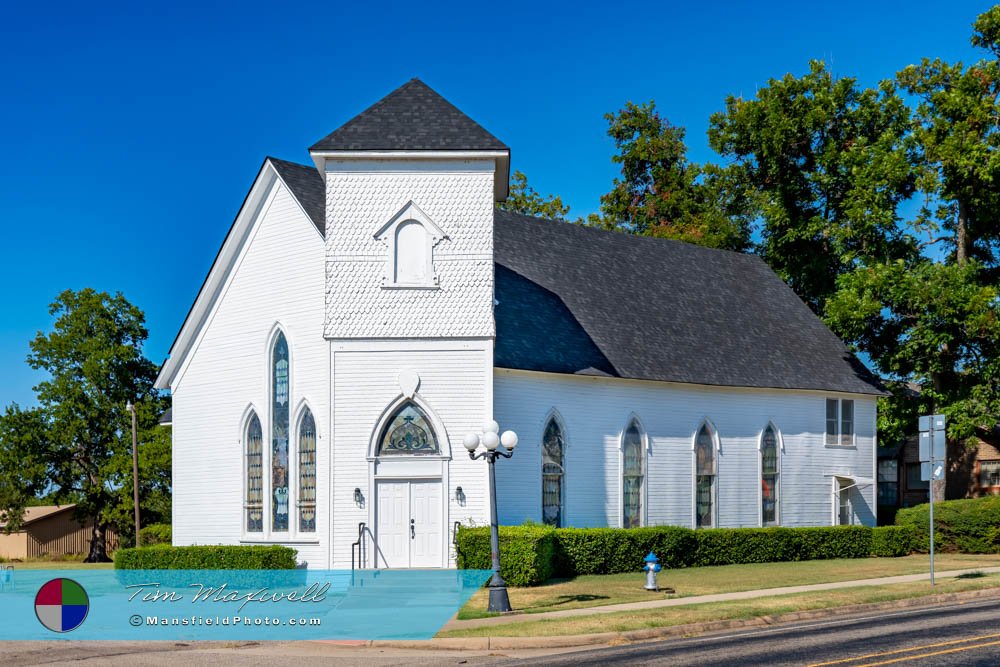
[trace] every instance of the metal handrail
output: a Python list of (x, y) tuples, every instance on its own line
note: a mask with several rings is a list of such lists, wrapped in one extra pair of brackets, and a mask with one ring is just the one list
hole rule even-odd
[(357, 551), (358, 557), (357, 561), (358, 565), (358, 569), (364, 569), (364, 534), (366, 526), (365, 522), (360, 522), (358, 529), (358, 540), (351, 545), (351, 550), (352, 562), (351, 571), (355, 571), (355, 547), (357, 547)]

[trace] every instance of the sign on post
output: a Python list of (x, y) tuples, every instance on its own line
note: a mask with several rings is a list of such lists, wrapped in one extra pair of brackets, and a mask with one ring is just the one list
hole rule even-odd
[[(946, 459), (945, 453), (946, 437), (944, 431), (936, 431), (919, 432), (919, 461), (926, 462), (937, 460), (942, 461)], [(933, 443), (933, 452), (932, 449), (932, 441)]]
[(934, 486), (933, 481), (943, 479), (944, 475), (946, 458), (946, 421), (944, 415), (927, 415), (919, 417), (918, 423), (919, 433), (919, 456), (921, 463), (921, 480), (930, 482), (928, 491), (929, 507), (930, 583), (934, 586)]
[(940, 480), (944, 478), (944, 464), (940, 461), (923, 461), (921, 464), (921, 481), (925, 481)]
[(944, 431), (945, 429), (946, 420), (944, 415), (927, 415), (919, 417), (918, 429), (920, 432), (933, 431)]

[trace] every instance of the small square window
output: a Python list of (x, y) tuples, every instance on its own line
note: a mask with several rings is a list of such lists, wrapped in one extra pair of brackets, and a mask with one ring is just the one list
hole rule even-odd
[(980, 466), (979, 487), (989, 487), (1000, 486), (1000, 461), (981, 461)]

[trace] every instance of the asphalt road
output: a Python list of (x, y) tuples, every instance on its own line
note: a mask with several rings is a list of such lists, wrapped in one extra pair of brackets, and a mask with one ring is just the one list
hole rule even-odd
[(639, 665), (700, 666), (789, 665), (823, 667), (975, 665), (1000, 666), (1000, 599), (810, 622), (599, 649), (470, 652), (381, 649), (332, 645), (320, 642), (201, 642), (191, 643), (159, 642), (84, 642), (80, 641), (0, 642), (0, 664), (4, 667), (26, 665), (142, 665), (146, 666), (259, 665), (268, 667), (314, 665), (429, 667), (439, 665), (575, 665)]
[(952, 665), (995, 667), (1000, 664), (1000, 600), (885, 613), (875, 616), (834, 619), (686, 639), (679, 639), (519, 660), (515, 664), (572, 665), (576, 666), (621, 664), (682, 666), (787, 665), (822, 667), (853, 667), (883, 665), (917, 665), (921, 667)]

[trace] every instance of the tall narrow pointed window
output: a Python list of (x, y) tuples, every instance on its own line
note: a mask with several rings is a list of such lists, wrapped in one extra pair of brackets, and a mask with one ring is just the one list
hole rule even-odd
[(301, 418), (298, 433), (298, 466), (299, 488), (298, 498), (299, 520), (299, 532), (316, 532), (316, 431), (315, 420), (308, 408)]
[(779, 519), (778, 505), (779, 491), (779, 452), (777, 435), (773, 426), (769, 424), (762, 434), (761, 447), (761, 509), (762, 525), (767, 526), (778, 525)]
[(564, 467), (564, 439), (562, 429), (555, 418), (551, 418), (547, 424), (543, 434), (542, 451), (542, 515), (543, 523), (558, 527), (562, 526)]
[(717, 469), (714, 435), (708, 423), (701, 425), (696, 437), (695, 450), (695, 485), (696, 505), (695, 509), (696, 519), (695, 524), (697, 528), (710, 528), (715, 526), (716, 485)]
[(386, 423), (380, 438), (378, 454), (382, 456), (413, 454), (418, 455), (439, 454), (440, 450), (434, 430), (427, 416), (421, 408), (411, 401), (407, 401), (397, 409)]
[(287, 532), (289, 528), (289, 424), (290, 374), (288, 345), (284, 335), (280, 331), (273, 345), (272, 356), (272, 433), (271, 454), (272, 532)]
[(246, 494), (245, 498), (246, 532), (251, 533), (258, 533), (263, 531), (263, 436), (260, 419), (252, 412), (246, 428), (245, 438)]
[(630, 423), (623, 436), (623, 473), (623, 517), (622, 526), (626, 528), (639, 527), (642, 523), (642, 506), (644, 471), (644, 459), (642, 441), (642, 436), (637, 423), (633, 419)]

